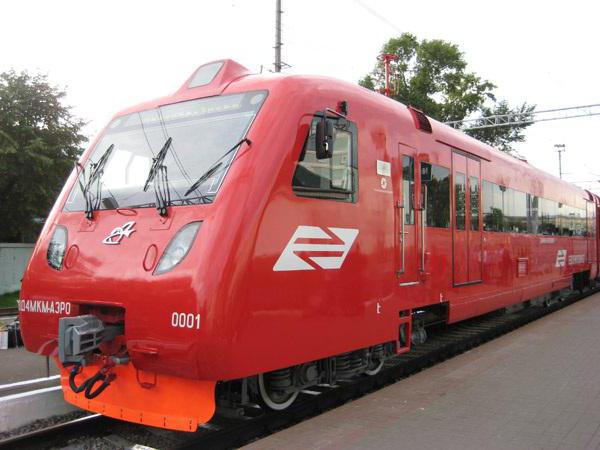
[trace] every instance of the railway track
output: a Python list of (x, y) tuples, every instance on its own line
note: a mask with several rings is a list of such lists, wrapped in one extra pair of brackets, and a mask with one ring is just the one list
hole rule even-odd
[(105, 439), (118, 448), (117, 442), (146, 445), (151, 447), (180, 449), (213, 448), (227, 448), (238, 447), (309, 418), (409, 376), (556, 311), (599, 291), (600, 287), (578, 294), (574, 294), (564, 300), (544, 307), (540, 306), (531, 307), (509, 314), (493, 313), (433, 331), (426, 343), (415, 347), (410, 353), (397, 356), (389, 360), (379, 374), (331, 387), (321, 386), (302, 393), (291, 407), (283, 411), (263, 412), (257, 409), (255, 414), (248, 414), (243, 418), (233, 419), (218, 415), (211, 423), (192, 434), (153, 429), (149, 427), (137, 426), (99, 416), (91, 416), (71, 422), (0, 441), (0, 448), (42, 448), (59, 446), (71, 437)]
[(110, 420), (99, 414), (94, 414), (65, 422), (13, 436), (0, 440), (0, 448), (13, 449), (17, 448), (21, 449), (32, 448), (47, 448), (55, 446), (60, 446), (61, 443), (66, 443), (70, 439), (85, 431), (92, 427), (101, 427), (103, 423)]

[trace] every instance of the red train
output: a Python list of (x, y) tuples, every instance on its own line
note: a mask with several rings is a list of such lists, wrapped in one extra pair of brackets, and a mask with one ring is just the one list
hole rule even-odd
[(274, 409), (287, 408), (306, 387), (377, 373), (386, 358), (425, 340), (427, 325), (450, 323), (523, 302), (551, 301), (570, 289), (580, 289), (598, 277), (597, 213), (600, 198), (432, 120), (417, 110), (351, 84), (322, 77), (255, 75), (230, 59), (202, 65), (175, 94), (119, 112), (82, 157), (52, 209), (25, 274), (19, 303), (24, 341), (29, 351), (54, 356), (61, 369), (65, 400), (82, 408), (132, 422), (191, 432), (214, 415), (216, 406), (236, 407), (255, 402)]

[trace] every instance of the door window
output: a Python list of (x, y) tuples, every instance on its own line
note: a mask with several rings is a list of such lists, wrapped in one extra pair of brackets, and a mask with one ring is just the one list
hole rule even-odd
[(457, 230), (465, 230), (466, 220), (466, 202), (465, 193), (466, 189), (465, 184), (465, 175), (459, 172), (455, 173), (455, 203), (456, 221), (455, 226)]
[(403, 200), (405, 219), (405, 224), (410, 225), (414, 225), (415, 221), (414, 216), (414, 207), (413, 203), (414, 191), (414, 158), (407, 156), (403, 156), (402, 160), (403, 170)]
[(470, 229), (473, 231), (479, 231), (479, 181), (477, 177), (471, 176), (469, 179), (470, 201)]
[(421, 162), (421, 179), (423, 187), (425, 204), (423, 205), (426, 209), (426, 225), (430, 227), (449, 228), (450, 220), (450, 172), (447, 168), (427, 163)]

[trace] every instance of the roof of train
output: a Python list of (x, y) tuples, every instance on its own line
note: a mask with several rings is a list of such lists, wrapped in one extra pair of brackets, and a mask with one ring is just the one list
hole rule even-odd
[[(178, 102), (222, 94), (226, 92), (240, 92), (253, 89), (266, 89), (278, 85), (288, 85), (292, 82), (295, 88), (301, 85), (326, 89), (338, 88), (361, 97), (383, 111), (396, 115), (408, 115), (408, 109), (404, 104), (352, 83), (324, 76), (264, 73), (260, 74), (252, 73), (245, 67), (232, 60), (220, 60), (204, 64), (197, 69), (174, 94), (154, 99), (125, 109), (116, 114), (115, 117)], [(533, 166), (527, 162), (498, 150), (434, 119), (429, 118), (432, 128), (432, 137), (437, 141), (492, 162), (501, 161), (505, 164), (528, 171), (540, 181), (558, 185), (574, 194), (594, 200), (600, 205), (600, 197)], [(190, 87), (195, 75), (203, 68), (214, 64), (223, 64), (210, 83), (194, 87)]]

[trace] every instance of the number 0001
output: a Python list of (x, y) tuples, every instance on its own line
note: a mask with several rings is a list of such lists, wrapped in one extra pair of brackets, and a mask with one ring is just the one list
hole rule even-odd
[(200, 329), (200, 314), (184, 313), (173, 312), (171, 318), (171, 323), (172, 327), (179, 328)]

